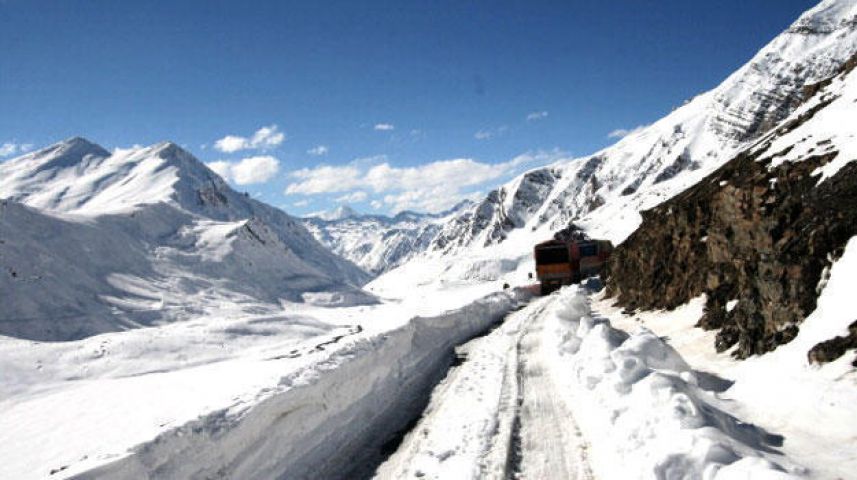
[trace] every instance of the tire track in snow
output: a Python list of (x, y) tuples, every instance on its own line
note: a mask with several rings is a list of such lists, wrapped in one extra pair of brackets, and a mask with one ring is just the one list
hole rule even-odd
[(375, 474), (378, 479), (427, 478), (490, 478), (494, 479), (547, 478), (593, 479), (587, 460), (587, 448), (568, 407), (551, 379), (545, 363), (550, 357), (543, 352), (556, 346), (544, 330), (544, 316), (553, 299), (549, 297), (535, 300), (523, 310), (510, 314), (501, 326), (488, 335), (460, 347), (467, 357), (460, 366), (453, 368), (432, 394), (432, 398), (421, 419), (406, 437), (401, 446)]
[(550, 347), (544, 326), (545, 306), (531, 316), (523, 325), (515, 350), (517, 357), (516, 377), (518, 384), (517, 410), (513, 424), (509, 464), (506, 477), (511, 479), (522, 478), (556, 478), (589, 480), (593, 478), (587, 459), (587, 447), (572, 414), (551, 378), (545, 349)]

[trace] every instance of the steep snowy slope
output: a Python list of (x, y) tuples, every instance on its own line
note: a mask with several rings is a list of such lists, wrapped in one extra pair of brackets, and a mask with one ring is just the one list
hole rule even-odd
[(424, 214), (407, 211), (401, 212), (393, 217), (377, 215), (361, 215), (346, 206), (342, 206), (330, 213), (304, 219), (304, 224), (317, 240), (338, 254), (350, 260), (372, 274), (380, 274), (400, 265), (427, 248), (440, 230), (441, 226), (463, 210), (471, 206), (471, 202), (465, 201), (447, 211), (436, 214)]
[(616, 144), (589, 157), (570, 160), (529, 172), (491, 193), (478, 205), (448, 224), (433, 242), (432, 249), (448, 252), (464, 247), (489, 245), (502, 242), (513, 229), (547, 227), (556, 231), (573, 221), (584, 223), (600, 235), (605, 235), (615, 242), (622, 241), (639, 223), (639, 217), (616, 222), (616, 214), (650, 207), (691, 185), (732, 157), (736, 151), (774, 126), (798, 106), (804, 97), (806, 87), (831, 76), (857, 49), (857, 0), (826, 0), (805, 14), (714, 90), (700, 95), (657, 122), (626, 137)]
[(698, 96), (655, 123), (588, 157), (563, 160), (542, 168), (532, 170), (490, 193), (481, 202), (452, 219), (433, 240), (428, 251), (401, 272), (395, 272), (383, 282), (395, 283), (419, 277), (418, 283), (441, 277), (451, 280), (462, 278), (497, 278), (518, 268), (517, 280), (523, 280), (532, 245), (572, 222), (583, 226), (594, 236), (622, 242), (641, 222), (639, 211), (653, 207), (701, 180), (791, 113), (814, 89), (815, 84), (833, 75), (841, 65), (857, 51), (857, 0), (825, 0), (806, 13), (715, 89)]
[(43, 340), (63, 340), (97, 333), (185, 318), (238, 302), (249, 306), (302, 300), (308, 292), (335, 292), (334, 301), (369, 301), (358, 287), (369, 277), (356, 266), (326, 250), (291, 216), (236, 192), (189, 153), (170, 143), (111, 153), (83, 139), (75, 138), (0, 164), (0, 198), (6, 198), (0, 206), (0, 287), (9, 294), (0, 313), (0, 334)]

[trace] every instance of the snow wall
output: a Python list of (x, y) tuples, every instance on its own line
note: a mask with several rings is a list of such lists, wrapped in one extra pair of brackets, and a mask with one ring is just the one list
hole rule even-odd
[(462, 308), (433, 317), (416, 317), (398, 329), (346, 343), (319, 362), (282, 378), (276, 388), (262, 394), (259, 401), (247, 408), (221, 410), (162, 434), (150, 442), (137, 446), (127, 457), (78, 475), (77, 479), (204, 478), (280, 479), (317, 478), (355, 478), (370, 474), (395, 445), (397, 432), (402, 432), (426, 405), (431, 389), (444, 376), (454, 357), (454, 347), (488, 330), (528, 296), (520, 290), (486, 296)]

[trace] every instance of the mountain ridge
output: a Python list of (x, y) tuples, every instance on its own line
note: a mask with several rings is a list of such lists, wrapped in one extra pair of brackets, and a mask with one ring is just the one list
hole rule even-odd
[[(329, 301), (340, 304), (373, 302), (374, 298), (359, 289), (370, 277), (357, 266), (325, 249), (294, 217), (233, 190), (226, 182), (186, 150), (171, 142), (111, 152), (78, 136), (0, 164), (0, 198), (4, 198), (0, 221), (0, 288), (13, 293), (0, 314), (0, 334), (40, 340), (66, 340), (111, 331), (186, 319), (221, 308), (277, 310), (281, 302), (319, 301), (316, 292), (330, 292)], [(74, 238), (75, 248), (63, 248), (61, 238), (43, 232), (64, 232), (63, 237)], [(72, 318), (65, 322), (51, 322), (52, 318)]]
[(402, 211), (393, 216), (366, 214), (359, 214), (352, 209), (350, 214), (344, 216), (338, 215), (330, 219), (319, 217), (304, 217), (303, 223), (316, 239), (336, 253), (350, 260), (373, 275), (379, 275), (406, 262), (415, 255), (427, 248), (430, 240), (436, 235), (442, 223), (457, 212), (469, 206), (470, 201), (463, 201), (450, 209), (436, 213), (421, 213), (409, 211)]

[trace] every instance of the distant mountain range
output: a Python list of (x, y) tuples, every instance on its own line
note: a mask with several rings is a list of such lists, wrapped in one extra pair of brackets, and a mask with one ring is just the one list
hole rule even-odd
[(304, 218), (304, 224), (317, 240), (336, 253), (353, 262), (373, 275), (381, 274), (404, 263), (414, 256), (426, 250), (444, 224), (460, 212), (472, 206), (472, 201), (463, 201), (447, 211), (431, 214), (404, 211), (392, 216), (359, 214), (344, 204), (330, 212), (324, 212), (318, 215)]

